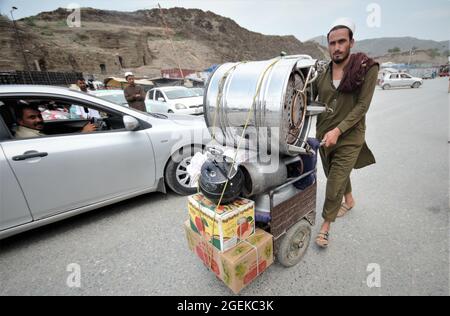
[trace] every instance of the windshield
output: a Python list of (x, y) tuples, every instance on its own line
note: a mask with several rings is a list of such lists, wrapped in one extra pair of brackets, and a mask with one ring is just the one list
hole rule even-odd
[[(165, 119), (169, 118), (165, 115), (157, 113), (153, 113), (145, 112), (129, 107), (127, 102), (123, 94), (118, 92), (118, 93), (107, 95), (96, 95), (92, 94), (93, 97), (101, 99), (108, 102), (127, 107), (129, 111), (134, 111), (138, 113), (145, 114), (149, 116), (150, 116), (161, 119)], [(123, 98), (123, 103), (119, 100), (122, 100)], [(118, 100), (119, 101), (114, 101), (114, 100)], [(82, 94), (81, 91), (80, 94)]]
[(96, 96), (107, 101), (120, 105), (126, 105), (128, 104), (123, 93), (118, 93), (116, 94), (112, 94), (98, 95)]
[(166, 96), (171, 100), (178, 99), (194, 97), (198, 96), (193, 92), (188, 89), (176, 89), (178, 90), (173, 90), (165, 91)]
[(202, 88), (192, 88), (191, 91), (197, 96), (203, 96), (204, 94), (204, 89)]

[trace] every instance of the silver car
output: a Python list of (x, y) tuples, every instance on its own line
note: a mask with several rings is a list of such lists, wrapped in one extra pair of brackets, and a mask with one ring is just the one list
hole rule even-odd
[(419, 88), (423, 83), (423, 79), (421, 78), (412, 77), (411, 75), (404, 73), (389, 73), (384, 76), (380, 82), (380, 87), (384, 90), (390, 89), (396, 87), (404, 87)]
[[(0, 239), (24, 231), (123, 200), (153, 191), (166, 192), (166, 185), (177, 193), (185, 195), (196, 192), (190, 185), (191, 180), (186, 170), (193, 155), (203, 149), (210, 137), (202, 118), (185, 115), (148, 114), (120, 106), (87, 94), (63, 88), (44, 86), (0, 86)], [(42, 136), (30, 138), (18, 138), (14, 135), (18, 128), (18, 121), (24, 122), (16, 117), (18, 107), (25, 104), (50, 114), (44, 117)], [(98, 131), (81, 134), (81, 129), (90, 122), (96, 125)], [(66, 115), (54, 115), (59, 112)]]

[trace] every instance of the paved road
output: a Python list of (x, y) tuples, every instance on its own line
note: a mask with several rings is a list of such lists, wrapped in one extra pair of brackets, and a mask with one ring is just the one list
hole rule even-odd
[[(357, 206), (347, 217), (337, 222), (332, 231), (332, 243), (328, 251), (321, 251), (312, 245), (302, 263), (288, 270), (276, 264), (241, 293), (245, 295), (402, 295), (449, 295), (449, 163), (448, 146), (449, 107), (448, 82), (445, 78), (429, 81), (420, 89), (377, 90), (368, 118), (367, 140), (378, 160), (377, 165), (354, 173), (353, 179)], [(150, 194), (2, 241), (0, 248), (0, 295), (231, 295), (230, 291), (205, 269), (187, 249), (182, 224), (187, 217), (186, 199), (174, 195)], [(81, 288), (70, 288), (65, 284), (70, 273), (65, 270), (71, 262), (81, 266)], [(381, 288), (367, 287), (367, 268), (370, 263), (378, 264), (381, 270)], [(318, 208), (323, 204), (325, 178), (320, 172)]]

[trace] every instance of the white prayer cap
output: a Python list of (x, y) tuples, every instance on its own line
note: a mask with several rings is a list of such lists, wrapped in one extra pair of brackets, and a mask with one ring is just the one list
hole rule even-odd
[(334, 27), (339, 26), (344, 26), (348, 28), (355, 34), (356, 27), (354, 22), (351, 19), (347, 18), (339, 18), (334, 22), (330, 28), (330, 32)]

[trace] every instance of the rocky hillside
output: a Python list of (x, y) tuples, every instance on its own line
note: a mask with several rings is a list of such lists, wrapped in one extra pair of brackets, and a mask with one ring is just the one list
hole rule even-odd
[(380, 56), (375, 58), (378, 62), (382, 63), (391, 62), (399, 64), (409, 64), (407, 63), (414, 64), (425, 65), (430, 64), (439, 65), (448, 64), (448, 57), (440, 55), (438, 57), (433, 50), (416, 50), (411, 56), (409, 52), (389, 53), (383, 56)]
[(434, 50), (440, 54), (448, 54), (449, 48), (449, 42), (445, 41), (441, 42), (429, 40), (423, 40), (411, 37), (399, 37), (395, 38), (383, 38), (363, 40), (356, 43), (356, 50), (365, 52), (370, 54), (373, 56), (382, 56), (386, 54), (391, 50), (397, 48), (402, 52), (406, 52), (411, 50), (413, 48), (416, 50), (421, 50), (425, 51), (430, 50)]
[[(418, 51), (435, 51), (434, 55), (448, 55), (450, 47), (448, 41), (442, 41), (424, 40), (411, 37), (393, 37), (391, 38), (381, 38), (361, 40), (356, 40), (354, 51), (358, 51), (366, 53), (373, 57), (383, 56), (389, 54), (391, 50), (398, 48), (398, 53), (404, 52), (408, 52), (413, 48)], [(319, 36), (307, 41), (317, 43), (325, 47), (327, 46), (327, 40), (326, 36)]]
[[(282, 51), (292, 54), (308, 54), (316, 58), (325, 58), (323, 52), (316, 43), (302, 43), (293, 36), (268, 36), (246, 30), (230, 19), (222, 17), (211, 12), (205, 12), (200, 10), (179, 8), (158, 10), (144, 10), (133, 12), (106, 11), (89, 8), (83, 8), (81, 12), (81, 28), (69, 28), (66, 22), (69, 13), (64, 9), (47, 12), (18, 21), (19, 30), (24, 43), (27, 57), (35, 70), (35, 64), (50, 71), (81, 71), (94, 74), (117, 75), (123, 74), (127, 70), (132, 70), (141, 75), (158, 76), (161, 68), (176, 68), (179, 63), (182, 68), (201, 70), (211, 65), (230, 61), (267, 59), (278, 55)], [(2, 46), (0, 53), (0, 70), (24, 69), (23, 59), (10, 21), (2, 16), (0, 20), (0, 42)]]

